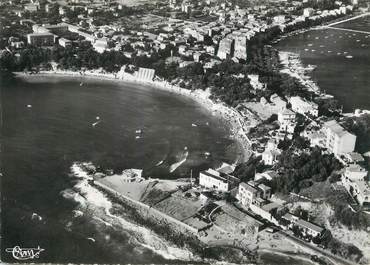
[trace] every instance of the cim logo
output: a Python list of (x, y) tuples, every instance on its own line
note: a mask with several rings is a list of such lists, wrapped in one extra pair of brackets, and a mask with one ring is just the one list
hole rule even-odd
[(11, 253), (12, 253), (13, 257), (18, 260), (24, 260), (35, 259), (39, 258), (40, 253), (45, 250), (39, 247), (37, 248), (22, 248), (18, 246), (14, 246), (16, 247), (6, 249), (6, 252)]

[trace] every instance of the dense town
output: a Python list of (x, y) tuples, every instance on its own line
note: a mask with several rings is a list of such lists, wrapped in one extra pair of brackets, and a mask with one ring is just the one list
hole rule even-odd
[[(244, 250), (250, 262), (253, 254), (261, 248), (281, 250), (294, 249), (310, 254), (310, 259), (318, 264), (368, 264), (370, 257), (370, 244), (368, 238), (370, 219), (369, 153), (370, 111), (356, 109), (353, 113), (343, 113), (340, 104), (331, 96), (313, 87), (309, 81), (294, 76), (301, 69), (292, 69), (281, 64), (282, 56), (271, 45), (285, 36), (317, 26), (324, 27), (352, 17), (368, 15), (369, 3), (358, 1), (303, 0), (291, 1), (214, 1), (170, 0), (128, 5), (123, 1), (75, 0), (69, 1), (9, 0), (1, 2), (0, 71), (19, 72), (29, 75), (47, 73), (86, 75), (159, 84), (173, 90), (187, 90), (201, 102), (207, 102), (230, 123), (233, 137), (238, 140), (244, 151), (237, 163), (223, 163), (220, 167), (197, 172), (187, 180), (176, 182), (144, 178), (141, 170), (130, 169), (118, 174), (102, 172), (92, 164), (83, 163), (72, 166), (72, 172), (86, 171), (95, 185), (136, 208), (144, 209), (176, 231), (191, 232), (189, 239), (178, 235), (185, 247), (191, 248), (195, 237), (199, 244), (228, 246)], [(366, 232), (363, 240), (348, 237)], [(168, 235), (169, 240), (176, 242), (176, 238)], [(221, 254), (218, 259), (225, 261)]]

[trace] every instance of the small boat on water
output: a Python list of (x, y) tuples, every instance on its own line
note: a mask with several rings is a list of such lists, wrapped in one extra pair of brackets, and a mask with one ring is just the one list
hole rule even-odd
[(197, 125), (193, 123), (192, 122), (192, 127), (197, 127)]
[(310, 44), (308, 44), (306, 45), (310, 47), (314, 45), (312, 43), (308, 43)]
[(141, 137), (140, 136), (136, 136), (135, 139), (140, 139)]
[(354, 57), (350, 55), (347, 55), (346, 58), (348, 59), (352, 59)]
[(134, 132), (137, 134), (142, 134), (142, 130), (140, 129), (139, 129)]
[(205, 157), (206, 156), (210, 156), (210, 153), (208, 152), (204, 152)]
[(92, 127), (94, 127), (100, 123), (101, 121), (99, 119), (99, 121), (92, 123)]
[(100, 120), (100, 117), (98, 116), (96, 116), (96, 120)]
[(81, 81), (80, 86), (83, 86), (85, 84), (82, 82)]
[(28, 108), (32, 108), (32, 105), (28, 104), (27, 107)]

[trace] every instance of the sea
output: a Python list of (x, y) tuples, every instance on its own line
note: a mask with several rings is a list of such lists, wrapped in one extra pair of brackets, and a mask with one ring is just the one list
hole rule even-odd
[[(169, 258), (176, 260), (177, 256), (173, 256), (169, 247), (153, 234), (146, 231), (132, 231), (133, 227), (121, 219), (121, 229), (113, 228), (107, 223), (95, 218), (91, 212), (94, 205), (68, 193), (79, 182), (70, 176), (70, 168), (74, 162), (81, 161), (91, 162), (103, 169), (111, 169), (118, 173), (127, 168), (141, 168), (145, 177), (172, 179), (195, 176), (199, 170), (218, 166), (223, 162), (233, 163), (237, 159), (239, 149), (230, 136), (230, 132), (224, 121), (190, 99), (146, 86), (105, 80), (64, 77), (48, 77), (36, 76), (25, 79), (2, 75), (0, 82), (2, 105), (1, 155), (2, 169), (2, 239), (3, 261), (16, 261), (4, 249), (19, 246), (25, 248), (35, 248), (39, 246), (45, 250), (32, 262), (119, 263), (145, 263), (162, 262)], [(148, 233), (139, 240), (132, 240), (131, 233)], [(98, 198), (97, 204), (101, 203), (107, 198)]]
[(356, 109), (366, 109), (370, 110), (370, 15), (357, 19), (332, 26), (336, 28), (318, 29), (314, 29), (301, 33), (295, 34), (283, 39), (274, 46), (280, 51), (292, 52), (299, 55), (303, 65), (312, 65), (317, 68), (309, 74), (323, 92), (333, 95), (343, 107), (343, 112), (352, 112)]

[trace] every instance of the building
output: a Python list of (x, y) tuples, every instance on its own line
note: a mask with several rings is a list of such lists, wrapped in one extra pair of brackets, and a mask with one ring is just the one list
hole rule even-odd
[(106, 38), (99, 38), (101, 39), (97, 39), (93, 45), (94, 49), (99, 53), (102, 53), (108, 49), (108, 39)]
[(303, 16), (305, 17), (309, 17), (313, 15), (314, 11), (314, 9), (312, 8), (304, 8), (303, 12)]
[(152, 81), (154, 78), (155, 74), (155, 70), (150, 68), (146, 68), (140, 67), (138, 71), (134, 74), (137, 79), (144, 81)]
[(199, 174), (199, 185), (209, 189), (212, 189), (224, 192), (230, 191), (232, 188), (236, 187), (240, 180), (231, 175), (223, 173), (220, 172), (212, 169), (207, 169), (209, 170), (201, 171)]
[(290, 98), (290, 102), (292, 107), (292, 110), (303, 115), (307, 115), (308, 114), (314, 117), (318, 117), (318, 106), (317, 104), (313, 102), (309, 102), (298, 96), (296, 96)]
[(72, 41), (69, 40), (64, 38), (60, 38), (58, 41), (59, 45), (63, 47), (68, 47), (72, 46)]
[(357, 200), (358, 203), (362, 206), (370, 206), (370, 189), (369, 184), (368, 171), (359, 165), (355, 164), (347, 166), (342, 176), (342, 184), (353, 198)]
[(32, 34), (27, 34), (27, 43), (31, 45), (38, 46), (53, 46), (55, 42), (55, 35), (51, 33), (30, 33)]
[(264, 161), (265, 165), (274, 165), (277, 161), (278, 156), (280, 155), (280, 151), (278, 149), (276, 144), (274, 140), (269, 140), (271, 141), (268, 141), (265, 151), (262, 154), (262, 161)]
[(270, 170), (268, 171), (266, 171), (262, 173), (256, 173), (255, 176), (254, 180), (256, 181), (260, 181), (261, 179), (265, 179), (271, 181), (273, 179), (278, 177), (278, 176), (277, 172)]
[(248, 207), (255, 202), (256, 199), (261, 197), (262, 191), (252, 185), (242, 182), (239, 185), (237, 196), (237, 198), (240, 202), (243, 205)]
[(235, 40), (235, 44), (234, 57), (235, 57), (242, 60), (246, 60), (247, 58), (247, 42), (246, 37), (240, 36), (242, 37), (237, 37)]
[(278, 113), (278, 120), (280, 124), (280, 130), (285, 131), (290, 133), (294, 133), (296, 113), (290, 110), (291, 109), (286, 109), (283, 111)]
[(234, 48), (234, 40), (228, 38), (224, 38), (219, 42), (219, 46), (218, 50), (217, 55), (220, 59), (227, 59), (228, 57), (232, 57)]
[(288, 222), (288, 228), (292, 229), (294, 225), (301, 229), (302, 233), (307, 236), (310, 235), (308, 236), (316, 237), (322, 235), (322, 234), (325, 229), (319, 226), (307, 221), (300, 219), (300, 218), (289, 213), (287, 213), (281, 218)]
[(331, 152), (335, 154), (333, 155), (339, 156), (346, 153), (353, 152), (355, 148), (356, 140), (356, 136), (352, 134), (347, 131), (334, 120), (326, 122), (323, 126), (323, 131), (325, 135), (325, 147)]
[(40, 6), (38, 5), (40, 4), (36, 4), (30, 3), (31, 4), (26, 4), (24, 7), (25, 10), (29, 12), (37, 12)]
[(279, 96), (276, 93), (270, 96), (270, 100), (275, 110), (276, 108), (277, 113), (284, 111), (286, 108), (287, 103)]
[(361, 164), (366, 161), (365, 160), (364, 157), (360, 154), (356, 152), (351, 152), (347, 153), (342, 156), (341, 157), (342, 162), (347, 165), (352, 164)]
[(123, 170), (122, 173), (121, 178), (122, 182), (132, 183), (133, 182), (140, 182), (144, 180), (144, 179), (142, 176), (142, 171), (144, 170), (138, 169), (125, 169), (127, 170)]

